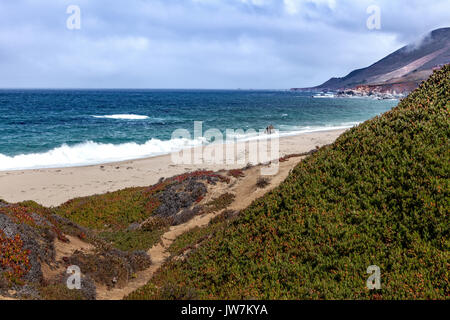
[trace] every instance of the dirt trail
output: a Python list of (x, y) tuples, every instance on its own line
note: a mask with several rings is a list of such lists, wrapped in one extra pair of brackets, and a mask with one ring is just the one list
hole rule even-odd
[[(122, 288), (115, 288), (110, 290), (105, 286), (97, 285), (97, 300), (119, 300), (146, 284), (150, 280), (153, 275), (170, 256), (168, 249), (175, 239), (182, 234), (196, 227), (202, 227), (207, 225), (211, 220), (221, 212), (215, 212), (197, 216), (183, 224), (171, 227), (167, 232), (162, 235), (160, 243), (156, 244), (147, 252), (152, 261), (152, 265), (147, 269), (137, 273), (135, 278), (128, 282), (126, 286)], [(289, 172), (304, 157), (294, 157), (284, 162), (280, 162), (278, 173), (269, 177), (269, 184), (264, 188), (259, 188), (255, 185), (260, 175), (261, 166), (255, 166), (244, 170), (245, 177), (233, 178), (230, 184), (224, 184), (220, 183), (209, 188), (206, 200), (208, 201), (211, 199), (227, 192), (233, 193), (235, 196), (234, 202), (227, 208), (233, 210), (241, 210), (246, 208), (255, 200), (279, 185), (288, 176)], [(56, 240), (55, 247), (57, 254), (57, 261), (61, 260), (63, 256), (67, 256), (71, 254), (76, 250), (89, 251), (93, 250), (93, 247), (77, 238), (68, 236), (71, 241), (67, 244)], [(49, 266), (45, 265), (43, 268), (44, 273), (47, 277), (59, 273), (61, 266)], [(0, 296), (0, 300), (10, 300), (11, 298)]]
[(217, 214), (213, 213), (195, 217), (186, 223), (176, 226), (172, 226), (161, 238), (161, 242), (152, 247), (147, 253), (151, 258), (152, 264), (149, 268), (136, 274), (136, 278), (128, 282), (127, 286), (122, 288), (116, 288), (109, 290), (104, 286), (98, 286), (97, 291), (97, 300), (118, 300), (122, 299), (127, 295), (144, 285), (149, 281), (156, 270), (169, 258), (170, 254), (168, 250), (167, 250), (175, 239), (182, 234), (197, 226), (206, 226), (212, 218)]
[[(147, 251), (152, 261), (152, 265), (147, 269), (137, 273), (135, 278), (129, 281), (125, 287), (121, 288), (108, 289), (103, 285), (97, 285), (97, 300), (119, 300), (146, 284), (150, 280), (153, 275), (171, 255), (168, 249), (177, 237), (186, 232), (196, 227), (202, 227), (207, 225), (211, 219), (218, 215), (221, 211), (202, 215), (196, 216), (186, 223), (171, 227), (167, 232), (162, 235), (160, 242)], [(280, 162), (278, 173), (272, 176), (268, 176), (269, 184), (264, 188), (259, 188), (256, 186), (257, 180), (260, 176), (260, 171), (263, 166), (256, 166), (243, 170), (245, 177), (233, 178), (229, 184), (223, 183), (219, 183), (213, 186), (208, 186), (208, 193), (204, 201), (208, 201), (223, 194), (228, 192), (234, 194), (235, 198), (232, 204), (227, 208), (233, 210), (241, 210), (246, 208), (255, 200), (279, 185), (288, 176), (289, 172), (295, 165), (299, 163), (303, 157), (294, 157), (284, 162)], [(59, 241), (55, 241), (56, 256), (56, 261), (61, 261), (63, 256), (70, 256), (76, 250), (80, 250), (85, 252), (89, 252), (93, 250), (93, 246), (75, 237), (67, 236), (71, 242), (67, 243)], [(43, 265), (43, 274), (48, 278), (61, 272), (61, 265), (58, 263), (53, 266)], [(11, 298), (0, 296), (0, 300), (11, 299)]]
[(65, 272), (66, 269), (64, 260), (62, 258), (71, 256), (74, 252), (78, 250), (87, 253), (92, 253), (95, 248), (93, 245), (83, 241), (77, 237), (69, 235), (64, 235), (70, 242), (64, 242), (56, 239), (54, 243), (55, 249), (55, 263), (50, 265), (43, 263), (41, 267), (45, 281), (46, 280), (54, 279), (57, 276)]
[[(196, 227), (202, 227), (207, 225), (211, 220), (221, 212), (215, 212), (197, 216), (185, 223), (180, 225), (170, 227), (168, 231), (162, 235), (160, 243), (156, 244), (147, 252), (152, 261), (152, 265), (147, 269), (137, 273), (135, 278), (129, 281), (125, 287), (121, 288), (115, 288), (110, 290), (105, 286), (97, 285), (97, 300), (119, 300), (146, 284), (150, 280), (153, 275), (171, 255), (168, 249), (175, 239), (182, 234)], [(219, 183), (209, 187), (208, 194), (205, 200), (208, 201), (227, 192), (233, 193), (235, 196), (234, 202), (227, 208), (233, 210), (242, 210), (249, 206), (252, 202), (277, 186), (288, 176), (289, 172), (304, 157), (294, 157), (285, 162), (280, 162), (278, 173), (269, 177), (269, 184), (264, 188), (259, 188), (255, 185), (260, 175), (261, 166), (255, 166), (244, 170), (245, 177), (233, 178), (230, 184)], [(69, 244), (58, 241), (56, 241), (55, 246), (57, 257), (57, 262), (61, 260), (63, 256), (69, 256), (76, 250), (89, 251), (93, 250), (93, 246), (77, 238), (68, 236), (71, 239)], [(53, 266), (43, 266), (44, 274), (48, 277), (61, 271), (61, 266), (57, 265)], [(0, 300), (8, 300), (12, 298), (0, 296)]]
[[(147, 251), (152, 261), (152, 265), (147, 269), (136, 274), (136, 278), (128, 282), (126, 287), (108, 290), (106, 286), (98, 286), (97, 291), (97, 300), (119, 300), (146, 284), (150, 280), (153, 275), (170, 256), (168, 249), (175, 239), (182, 234), (196, 227), (202, 227), (207, 225), (218, 213), (210, 213), (195, 217), (186, 223), (176, 226), (172, 226), (167, 232), (162, 235), (161, 242), (157, 244)], [(217, 184), (209, 193), (219, 195), (228, 192), (235, 194), (235, 200), (228, 208), (234, 210), (240, 210), (244, 209), (256, 199), (260, 197), (280, 184), (288, 176), (289, 172), (304, 157), (295, 157), (279, 164), (279, 170), (277, 174), (269, 177), (270, 183), (266, 188), (257, 188), (256, 183), (260, 173), (261, 166), (257, 166), (244, 170), (245, 176), (234, 180), (230, 185)]]

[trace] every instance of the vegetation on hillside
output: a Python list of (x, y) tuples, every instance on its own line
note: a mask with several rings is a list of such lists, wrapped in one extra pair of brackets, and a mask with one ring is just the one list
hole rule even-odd
[(203, 198), (207, 191), (204, 183), (229, 182), (229, 178), (210, 171), (195, 171), (163, 180), (153, 186), (128, 188), (104, 194), (78, 198), (70, 200), (55, 209), (55, 213), (97, 233), (99, 237), (109, 242), (117, 248), (124, 251), (147, 250), (160, 240), (161, 235), (169, 226), (182, 223), (190, 219), (201, 211), (201, 206), (196, 206)]
[[(450, 297), (449, 273), (450, 267), (450, 225), (449, 221), (450, 161), (449, 143), (450, 133), (449, 109), (450, 105), (450, 66), (448, 65), (433, 75), (393, 109), (346, 132), (335, 143), (320, 150), (300, 163), (280, 186), (255, 202), (224, 228), (214, 228), (210, 238), (204, 241), (185, 259), (175, 259), (164, 265), (148, 284), (130, 295), (128, 299), (194, 298), (207, 299), (445, 299)], [(366, 288), (367, 268), (371, 265), (380, 266), (382, 289), (370, 291)], [(171, 252), (179, 254), (181, 248), (206, 236), (197, 229), (173, 248)]]
[[(122, 287), (140, 271), (151, 266), (151, 260), (146, 251), (159, 241), (162, 235), (170, 226), (183, 223), (200, 213), (218, 210), (231, 201), (230, 195), (216, 199), (204, 207), (200, 203), (207, 192), (206, 184), (228, 183), (231, 179), (211, 171), (195, 171), (163, 180), (150, 187), (129, 188), (109, 193), (73, 199), (55, 208), (46, 208), (32, 201), (13, 204), (0, 200), (0, 294), (9, 296), (12, 291), (15, 297), (38, 299), (96, 299), (96, 285), (111, 287)], [(66, 270), (69, 265), (79, 266), (83, 275), (81, 292), (69, 290), (66, 285), (67, 276)], [(69, 235), (80, 240), (93, 249), (87, 251), (77, 250), (71, 252), (63, 249), (65, 256), (57, 258), (56, 241), (61, 241), (60, 246), (70, 246)], [(42, 271), (50, 269), (46, 276)]]
[[(30, 201), (15, 204), (11, 204), (1, 201), (0, 206), (0, 294), (7, 295), (13, 292), (16, 297), (31, 299), (96, 299), (96, 288), (94, 282), (110, 287), (116, 284), (120, 285), (128, 281), (129, 276), (150, 266), (151, 261), (147, 254), (141, 251), (125, 252), (112, 247), (90, 230), (80, 226), (71, 221), (54, 214), (52, 209), (46, 208)], [(61, 242), (60, 246), (69, 245), (71, 241), (68, 236), (79, 238), (92, 245), (92, 251), (88, 253), (76, 251), (63, 257), (61, 261), (57, 261), (56, 241)], [(69, 290), (66, 285), (67, 277), (66, 268), (71, 265), (78, 265), (83, 271), (81, 280), (82, 290)], [(53, 270), (49, 273), (45, 274), (43, 270)]]
[[(350, 299), (442, 299), (450, 297), (449, 283), (450, 255), (449, 191), (450, 155), (449, 148), (450, 66), (445, 66), (392, 110), (348, 131), (333, 144), (314, 151), (293, 170), (285, 182), (241, 212), (225, 210), (234, 200), (234, 194), (226, 193), (207, 201), (208, 184), (227, 183), (244, 175), (243, 170), (231, 170), (224, 175), (208, 171), (197, 171), (166, 179), (150, 187), (130, 188), (105, 194), (74, 199), (56, 208), (46, 208), (31, 201), (13, 204), (0, 200), (0, 294), (33, 299), (95, 299), (97, 284), (110, 288), (124, 286), (139, 271), (149, 267), (152, 261), (145, 251), (153, 246), (170, 226), (182, 224), (198, 214), (216, 212), (216, 217), (205, 227), (192, 229), (176, 239), (169, 249), (173, 259), (162, 267), (148, 284), (130, 295), (128, 299)], [(83, 274), (81, 291), (69, 290), (65, 284), (67, 277), (66, 268), (71, 265), (79, 265)], [(370, 264), (381, 267), (382, 290), (370, 291), (366, 288), (367, 268)], [(56, 246), (70, 245), (70, 239), (90, 245), (90, 250), (64, 251), (64, 256), (57, 259)]]

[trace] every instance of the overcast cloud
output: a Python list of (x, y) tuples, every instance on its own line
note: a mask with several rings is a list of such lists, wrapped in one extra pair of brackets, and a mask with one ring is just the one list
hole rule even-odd
[[(14, 88), (193, 88), (285, 88), (318, 85), (332, 76), (342, 76), (354, 69), (367, 66), (395, 50), (436, 28), (449, 26), (450, 1), (446, 0), (388, 0), (378, 1), (352, 0), (128, 0), (124, 1), (90, 0), (13, 0), (1, 0), (0, 5), (0, 87)], [(81, 10), (81, 30), (69, 30), (66, 26), (67, 15), (66, 10), (69, 5), (78, 5)], [(369, 30), (366, 26), (369, 5), (378, 5), (381, 9), (381, 30)]]

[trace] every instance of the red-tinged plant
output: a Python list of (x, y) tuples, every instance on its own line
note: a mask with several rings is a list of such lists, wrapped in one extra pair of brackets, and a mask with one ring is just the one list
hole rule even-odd
[(191, 177), (196, 177), (202, 179), (212, 178), (216, 178), (223, 182), (229, 183), (230, 182), (229, 178), (223, 176), (212, 171), (206, 171), (198, 170), (200, 171), (196, 171), (188, 173), (187, 173), (174, 177), (170, 179), (171, 181), (182, 182)]
[(238, 169), (228, 170), (228, 175), (231, 176), (235, 178), (244, 177), (245, 175), (243, 171), (244, 170)]
[(23, 284), (23, 278), (28, 272), (31, 268), (29, 258), (30, 250), (23, 249), (23, 242), (21, 239), (20, 235), (16, 235), (13, 239), (6, 236), (2, 230), (0, 230), (0, 269), (3, 270), (3, 276), (8, 280), (10, 284)]
[(146, 204), (146, 211), (151, 214), (155, 210), (159, 207), (160, 203), (161, 202), (157, 199), (152, 197), (153, 198), (150, 198)]
[(0, 209), (0, 214), (4, 214), (10, 217), (16, 224), (24, 223), (35, 227), (36, 223), (34, 220), (31, 215), (32, 211), (29, 209), (25, 207), (17, 205), (9, 205), (9, 206), (1, 208)]

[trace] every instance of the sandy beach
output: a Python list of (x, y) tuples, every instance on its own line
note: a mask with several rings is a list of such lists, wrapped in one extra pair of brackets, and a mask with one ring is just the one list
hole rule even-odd
[[(187, 172), (201, 169), (217, 171), (224, 169), (242, 168), (242, 157), (248, 158), (248, 145), (244, 154), (237, 153), (234, 159), (241, 159), (240, 163), (228, 164), (203, 163), (197, 164), (174, 164), (171, 155), (165, 155), (154, 157), (92, 166), (10, 171), (0, 171), (0, 199), (13, 203), (28, 200), (33, 200), (45, 206), (57, 206), (73, 198), (104, 193), (129, 187), (153, 185), (162, 177), (169, 177)], [(346, 130), (334, 130), (302, 134), (294, 136), (281, 137), (279, 141), (279, 156), (310, 151), (316, 147), (331, 143)]]

